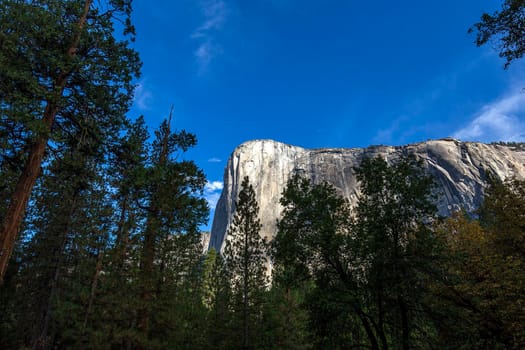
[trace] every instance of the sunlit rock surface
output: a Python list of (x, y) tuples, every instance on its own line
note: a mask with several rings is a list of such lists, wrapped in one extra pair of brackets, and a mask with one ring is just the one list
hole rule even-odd
[(208, 250), (211, 235), (210, 232), (201, 232), (200, 235), (201, 233), (200, 239), (201, 237), (201, 243), (203, 251), (203, 252), (205, 255)]
[(440, 214), (447, 215), (462, 208), (472, 213), (480, 204), (486, 183), (486, 175), (489, 171), (502, 179), (512, 176), (525, 177), (525, 152), (518, 147), (513, 146), (463, 142), (452, 139), (442, 139), (403, 146), (373, 146), (366, 148), (337, 148), (306, 149), (270, 140), (257, 140), (244, 143), (237, 147), (229, 158), (224, 175), (224, 188), (216, 208), (211, 232), (210, 247), (222, 249), (227, 228), (233, 217), (234, 205), (243, 177), (247, 175), (255, 190), (260, 209), (260, 218), (262, 225), (261, 235), (270, 239), (275, 235), (276, 223), (282, 210), (279, 200), (282, 192), (289, 178), (295, 173), (299, 173), (311, 179), (314, 183), (329, 182), (355, 206), (359, 192), (354, 170), (364, 157), (380, 156), (391, 162), (402, 155), (413, 154), (423, 161), (427, 171), (435, 176), (438, 187), (438, 206)]

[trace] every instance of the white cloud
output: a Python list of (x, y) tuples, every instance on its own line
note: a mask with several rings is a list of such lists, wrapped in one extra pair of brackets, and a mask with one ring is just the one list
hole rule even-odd
[(201, 3), (201, 9), (204, 16), (204, 22), (192, 33), (191, 38), (199, 42), (198, 48), (194, 51), (194, 55), (199, 68), (200, 73), (204, 72), (215, 57), (219, 55), (223, 52), (222, 47), (218, 44), (214, 38), (214, 35), (221, 30), (226, 20), (228, 13), (228, 9), (226, 3), (221, 0), (208, 0)]
[(223, 182), (219, 181), (214, 181), (212, 182), (207, 182), (207, 184), (205, 186), (205, 192), (221, 191), (223, 188)]
[(209, 162), (214, 163), (218, 163), (222, 161), (221, 159), (216, 157), (211, 157), (213, 158), (209, 158), (208, 161)]
[(500, 141), (525, 141), (525, 93), (518, 90), (516, 92), (481, 108), (481, 110), (475, 113), (468, 125), (456, 131), (453, 135), (456, 138), (467, 141), (479, 141), (483, 142)]
[(220, 195), (224, 185), (223, 182), (219, 181), (213, 181), (211, 182), (207, 182), (204, 189), (204, 197), (208, 203), (209, 206), (211, 210), (214, 210), (220, 197)]
[(138, 109), (141, 110), (146, 110), (150, 109), (150, 104), (153, 96), (151, 92), (145, 86), (145, 80), (141, 80), (137, 85), (134, 92), (134, 102)]

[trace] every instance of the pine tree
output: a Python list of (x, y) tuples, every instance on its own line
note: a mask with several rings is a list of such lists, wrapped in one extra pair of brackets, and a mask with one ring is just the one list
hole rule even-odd
[[(18, 255), (19, 269), (10, 284), (15, 287), (16, 292), (8, 302), (14, 302), (24, 306), (17, 310), (15, 337), (17, 341), (32, 347), (49, 348), (67, 338), (66, 329), (80, 332), (80, 325), (89, 313), (88, 300), (80, 298), (83, 292), (92, 299), (94, 295), (88, 292), (87, 281), (99, 279), (91, 273), (96, 270), (108, 239), (107, 233), (111, 211), (108, 200), (107, 189), (103, 184), (101, 169), (102, 153), (94, 144), (80, 142), (61, 158), (53, 162), (39, 184), (33, 210), (28, 218), (23, 251)], [(66, 318), (76, 321), (77, 325), (59, 326)], [(64, 313), (67, 304), (74, 308)]]
[(244, 349), (255, 349), (259, 337), (264, 297), (264, 292), (267, 286), (266, 267), (266, 242), (259, 234), (261, 226), (258, 216), (259, 209), (256, 199), (255, 192), (247, 176), (242, 182), (238, 200), (236, 201), (234, 217), (226, 236), (227, 240), (224, 252), (224, 257), (228, 270), (232, 277), (233, 303), (235, 329), (239, 332), (238, 336), (239, 342), (238, 347)]
[[(92, 0), (80, 1), (39, 0), (33, 1), (5, 0), (0, 5), (0, 109), (2, 129), (10, 131), (7, 136), (2, 135), (12, 149), (10, 154), (24, 161), (25, 165), (16, 174), (16, 185), (12, 187), (0, 228), (0, 285), (3, 279), (33, 187), (38, 177), (50, 143), (58, 150), (65, 146), (64, 139), (69, 135), (77, 135), (103, 142), (117, 135), (121, 127), (132, 96), (133, 85), (131, 80), (139, 74), (140, 63), (136, 52), (130, 48), (128, 42), (115, 40), (113, 21), (125, 23), (124, 34), (133, 34), (133, 28), (130, 23), (131, 1), (106, 1), (95, 4)], [(88, 123), (83, 123), (82, 118), (87, 118)]]
[[(108, 156), (101, 144), (81, 143), (65, 152), (63, 157), (55, 159), (39, 182), (25, 234), (24, 249), (16, 256), (18, 268), (6, 289), (2, 289), (3, 310), (0, 334), (5, 335), (2, 341), (14, 349), (23, 346), (46, 349), (55, 347), (78, 348), (204, 348), (206, 309), (202, 301), (202, 250), (199, 227), (207, 218), (208, 209), (202, 193), (206, 178), (192, 161), (180, 160), (186, 150), (195, 144), (195, 137), (185, 132), (172, 133), (166, 120), (156, 134), (156, 138), (150, 145), (143, 121), (140, 117), (117, 144), (111, 145), (112, 155)], [(78, 139), (72, 134), (71, 141)]]
[(231, 303), (231, 291), (230, 282), (231, 276), (221, 255), (213, 248), (208, 253), (204, 262), (203, 275), (203, 303), (207, 310), (206, 325), (207, 348), (220, 349), (230, 349), (231, 340), (228, 335), (233, 333), (230, 328), (231, 318), (231, 313), (230, 309)]
[[(104, 184), (100, 187), (106, 189), (107, 205), (105, 210), (98, 215), (105, 220), (104, 230), (99, 230), (101, 237), (105, 237), (106, 245), (100, 245), (101, 241), (84, 241), (85, 246), (94, 248), (90, 264), (81, 268), (85, 270), (83, 281), (84, 310), (79, 325), (71, 335), (75, 337), (74, 347), (88, 347), (98, 348), (109, 346), (127, 348), (132, 344), (136, 334), (134, 327), (137, 317), (139, 288), (137, 280), (139, 259), (138, 254), (142, 224), (144, 220), (144, 211), (140, 206), (146, 175), (146, 163), (148, 155), (148, 133), (143, 118), (139, 117), (129, 124), (126, 134), (122, 135), (116, 142), (108, 145), (104, 158)], [(78, 284), (68, 286), (73, 292), (78, 291)], [(85, 265), (83, 261), (79, 261), (80, 265)], [(85, 226), (90, 227), (89, 221)]]
[[(203, 172), (191, 161), (177, 159), (197, 142), (194, 135), (183, 131), (176, 133), (171, 132), (170, 120), (164, 120), (157, 131), (148, 156), (143, 183), (137, 205), (141, 208), (143, 221), (139, 230), (140, 240), (137, 245), (139, 266), (137, 280), (140, 292), (140, 299), (137, 317), (137, 330), (135, 342), (139, 348), (149, 348), (161, 345), (155, 343), (155, 339), (164, 339), (171, 342), (192, 340), (182, 323), (186, 322), (176, 308), (188, 305), (186, 320), (194, 317), (193, 311), (197, 312), (196, 300), (202, 306), (200, 295), (195, 294), (199, 282), (202, 249), (198, 227), (207, 220), (208, 210), (206, 201), (200, 197), (206, 181)], [(191, 322), (191, 325), (186, 324), (190, 330), (199, 322)], [(178, 336), (186, 339), (172, 340)], [(173, 332), (174, 328), (182, 333)]]
[(274, 284), (266, 297), (267, 299), (264, 309), (263, 330), (264, 334), (263, 345), (261, 348), (268, 349), (281, 349), (300, 350), (311, 349), (312, 347), (308, 325), (309, 319), (307, 311), (304, 305), (306, 291), (295, 288), (284, 287)]

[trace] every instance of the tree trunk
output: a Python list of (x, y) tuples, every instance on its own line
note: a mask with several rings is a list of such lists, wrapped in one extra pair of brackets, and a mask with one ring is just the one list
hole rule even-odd
[(91, 281), (91, 290), (89, 294), (89, 298), (88, 303), (86, 307), (86, 312), (84, 315), (84, 320), (82, 323), (82, 330), (81, 335), (77, 341), (77, 346), (82, 349), (82, 341), (86, 334), (87, 325), (89, 320), (89, 316), (93, 307), (93, 303), (95, 300), (95, 296), (97, 291), (98, 281), (100, 274), (102, 270), (102, 260), (104, 256), (104, 249), (100, 246), (97, 256), (97, 262), (95, 266), (95, 272)]
[[(380, 350), (379, 344), (376, 336), (374, 333), (373, 328), (369, 321), (368, 316), (363, 310), (359, 302), (355, 301), (352, 303), (352, 307), (361, 322), (361, 323), (370, 342), (370, 346), (372, 350)], [(345, 272), (340, 261), (336, 261), (333, 265), (341, 279), (351, 290), (356, 287), (353, 282), (351, 277)]]
[[(156, 243), (156, 239), (159, 228), (160, 219), (162, 215), (162, 209), (157, 205), (159, 195), (163, 189), (161, 188), (160, 184), (157, 183), (151, 197), (149, 212), (144, 235), (144, 243), (142, 251), (142, 265), (141, 269), (142, 277), (142, 286), (141, 299), (144, 306), (139, 312), (138, 329), (146, 339), (148, 338), (151, 307), (150, 302), (152, 298), (153, 288), (154, 283), (153, 278)], [(172, 107), (167, 125), (166, 133), (163, 135), (162, 146), (159, 156), (158, 164), (155, 165), (162, 168), (168, 160), (169, 152), (169, 137), (171, 133), (170, 129), (173, 107)], [(144, 344), (139, 344), (137, 349), (144, 349)]]
[(124, 264), (127, 252), (127, 248), (129, 243), (129, 234), (127, 226), (128, 224), (127, 216), (128, 214), (128, 195), (126, 195), (122, 201), (120, 217), (117, 226), (116, 254), (117, 264), (119, 270)]
[(249, 334), (248, 325), (248, 289), (249, 267), (248, 236), (249, 228), (247, 219), (246, 223), (244, 235), (244, 252), (243, 256), (244, 260), (243, 273), (243, 349), (248, 349), (248, 332)]
[(358, 316), (364, 328), (368, 338), (370, 342), (371, 349), (374, 350), (378, 350), (380, 349), (376, 336), (375, 336), (372, 328), (367, 318), (367, 316), (362, 310), (360, 307), (354, 304), (353, 306), (354, 310)]
[(33, 339), (31, 348), (34, 350), (49, 349), (51, 345), (48, 340), (48, 336), (53, 308), (53, 302), (58, 292), (58, 284), (60, 277), (60, 272), (63, 266), (65, 251), (64, 253), (68, 240), (68, 235), (71, 225), (71, 220), (77, 208), (78, 191), (76, 190), (71, 202), (70, 210), (68, 214), (68, 218), (59, 237), (62, 239), (59, 248), (55, 253), (57, 257), (50, 283), (50, 288), (49, 295), (45, 303), (43, 311), (44, 316), (41, 325), (36, 324), (36, 332)]
[[(0, 236), (0, 286), (2, 286), (8, 263), (14, 249), (15, 242), (22, 222), (30, 195), (40, 172), (40, 168), (44, 157), (49, 136), (57, 114), (59, 110), (59, 101), (62, 97), (68, 78), (72, 71), (60, 73), (55, 82), (55, 96), (47, 101), (43, 117), (41, 121), (44, 126), (44, 132), (40, 133), (30, 148), (27, 162), (19, 178), (16, 186), (11, 198), (1, 227)], [(71, 58), (75, 56), (80, 40), (81, 33), (86, 21), (89, 10), (93, 0), (87, 0), (81, 17), (78, 22), (77, 32), (66, 54)]]
[[(155, 236), (152, 222), (156, 219), (150, 219), (147, 225), (142, 255), (142, 265), (141, 269), (142, 277), (142, 287), (141, 298), (143, 305), (142, 309), (139, 312), (138, 329), (143, 335), (147, 340), (149, 331), (150, 310), (151, 306), (149, 305), (152, 296), (154, 263), (155, 251)], [(141, 345), (136, 348), (141, 349), (146, 348)]]
[[(2, 285), (8, 263), (13, 251), (19, 228), (24, 216), (27, 203), (33, 187), (40, 172), (40, 166), (43, 159), (48, 137), (47, 136), (39, 136), (35, 142), (31, 147), (29, 157), (22, 173), (19, 178), (14, 192), (11, 197), (0, 233), (0, 286)], [(53, 122), (55, 115), (48, 112), (49, 108), (46, 108), (46, 112), (43, 120), (48, 130)]]
[(405, 350), (409, 350), (409, 328), (408, 311), (407, 306), (405, 302), (401, 296), (398, 296), (398, 301), (400, 309), (401, 322), (402, 330), (402, 349)]
[(383, 295), (383, 285), (380, 280), (379, 283), (377, 294), (378, 317), (378, 322), (377, 326), (376, 331), (378, 337), (381, 342), (382, 348), (384, 350), (388, 350), (388, 344), (385, 332), (384, 321)]

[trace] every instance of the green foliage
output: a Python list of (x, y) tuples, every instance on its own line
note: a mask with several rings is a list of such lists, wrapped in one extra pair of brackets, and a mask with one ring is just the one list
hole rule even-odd
[[(348, 230), (350, 221), (349, 208), (345, 200), (338, 196), (334, 188), (326, 183), (319, 185), (312, 185), (310, 181), (296, 175), (290, 179), (281, 199), (281, 204), (284, 208), (282, 216), (278, 223), (278, 232), (273, 242), (273, 251), (275, 278), (286, 285), (294, 286), (295, 283), (320, 276), (331, 270), (330, 274), (340, 272), (332, 269), (342, 268), (349, 264), (351, 257), (341, 254), (349, 240)], [(339, 259), (345, 260), (337, 263), (341, 266), (334, 266), (335, 261)]]
[(481, 16), (481, 21), (473, 25), (469, 32), (476, 31), (476, 43), (479, 47), (489, 42), (494, 38), (497, 42), (497, 46), (499, 50), (499, 56), (506, 59), (505, 68), (507, 68), (513, 60), (521, 58), (525, 51), (525, 26), (525, 3), (521, 0), (503, 0), (502, 9), (491, 14), (486, 13)]
[(525, 318), (522, 305), (524, 288), (523, 262), (501, 253), (492, 240), (492, 233), (483, 228), (478, 221), (467, 218), (464, 214), (458, 213), (444, 222), (438, 230), (447, 244), (450, 256), (445, 265), (447, 269), (447, 279), (433, 287), (436, 294), (435, 302), (440, 305), (435, 305), (438, 330), (443, 348), (464, 349), (518, 349), (523, 347), (524, 338), (523, 325)]
[(424, 307), (421, 303), (426, 292), (429, 279), (433, 276), (436, 264), (439, 260), (439, 245), (429, 226), (438, 211), (432, 200), (433, 179), (425, 173), (420, 163), (409, 157), (398, 160), (389, 166), (383, 158), (365, 159), (356, 171), (362, 193), (356, 209), (356, 220), (353, 226), (353, 233), (356, 237), (356, 245), (360, 259), (360, 263), (364, 267), (364, 274), (359, 283), (364, 292), (368, 313), (374, 320), (376, 334), (384, 348), (386, 342), (395, 348), (425, 347), (425, 343), (419, 345), (416, 340), (428, 338), (427, 331), (419, 323), (426, 317), (421, 311)]
[(205, 331), (207, 340), (208, 348), (221, 349), (230, 349), (232, 341), (226, 335), (233, 334), (231, 329), (232, 323), (231, 303), (232, 301), (232, 292), (230, 284), (231, 276), (230, 272), (227, 270), (225, 262), (223, 258), (213, 247), (208, 253), (204, 263), (203, 274), (203, 303), (207, 310)]
[[(208, 210), (205, 200), (199, 196), (205, 184), (204, 173), (191, 161), (177, 161), (178, 156), (196, 143), (194, 136), (185, 132), (171, 133), (169, 121), (165, 120), (156, 132), (156, 136), (150, 147), (134, 147), (140, 153), (133, 159), (140, 160), (141, 149), (148, 149), (143, 169), (138, 168), (133, 178), (137, 181), (131, 185), (124, 183), (125, 188), (132, 188), (131, 197), (125, 196), (121, 199), (135, 198), (136, 203), (130, 207), (139, 209), (133, 216), (139, 223), (135, 249), (138, 266), (135, 285), (140, 292), (137, 302), (136, 316), (137, 328), (132, 343), (145, 347), (165, 347), (175, 342), (187, 346), (198, 344), (202, 339), (195, 338), (195, 334), (201, 334), (202, 322), (204, 315), (201, 291), (201, 260), (202, 250), (198, 227), (207, 220)], [(129, 241), (129, 237), (121, 236), (121, 242)], [(137, 133), (130, 133), (132, 137)]]
[[(132, 33), (130, 19), (130, 1), (69, 1), (46, 0), (34, 1), (7, 0), (0, 4), (0, 77), (0, 141), (7, 151), (1, 155), (0, 171), (7, 174), (12, 182), (7, 188), (9, 192), (1, 197), (2, 221), (0, 232), (0, 283), (3, 283), (4, 275), (31, 193), (42, 168), (51, 163), (46, 156), (63, 157), (75, 144), (86, 142), (96, 148), (114, 141), (123, 126), (126, 113), (132, 100), (133, 86), (132, 80), (139, 75), (140, 61), (136, 52), (130, 48), (127, 39), (117, 40), (114, 34), (114, 23), (122, 21), (126, 23), (125, 33)], [(13, 160), (24, 162), (19, 168), (11, 166)]]
[(87, 22), (80, 24), (86, 1), (59, 1), (55, 0), (27, 1), (5, 0), (0, 6), (0, 114), (9, 132), (9, 145), (18, 150), (17, 142), (28, 142), (39, 134), (47, 132), (42, 121), (45, 107), (57, 108), (56, 126), (52, 128), (50, 136), (57, 147), (66, 141), (79, 130), (84, 130), (83, 137), (91, 137), (103, 142), (115, 136), (124, 121), (124, 116), (130, 104), (134, 86), (131, 80), (139, 75), (140, 63), (138, 56), (126, 40), (118, 41), (114, 35), (114, 21), (129, 21), (130, 1), (110, 1), (91, 6)]
[(414, 159), (404, 158), (389, 166), (382, 158), (364, 159), (360, 168), (356, 169), (357, 178), (362, 186), (358, 204), (353, 215), (346, 201), (339, 196), (334, 188), (327, 184), (312, 185), (309, 180), (295, 176), (290, 180), (281, 200), (284, 209), (282, 218), (278, 223), (278, 233), (273, 243), (273, 255), (275, 262), (275, 280), (285, 286), (300, 288), (312, 281), (313, 286), (306, 295), (306, 303), (317, 348), (329, 348), (370, 347), (375, 349), (419, 347), (424, 348), (427, 343), (422, 339), (428, 338), (432, 328), (424, 329), (429, 322), (422, 310), (422, 300), (427, 290), (428, 282), (435, 272), (433, 267), (439, 256), (438, 243), (428, 225), (435, 217), (436, 209), (432, 202), (433, 181)]
[(502, 182), (492, 178), (483, 203), (479, 211), (480, 217), (479, 222), (470, 220), (460, 214), (446, 221), (443, 230), (447, 236), (447, 243), (454, 257), (447, 266), (453, 281), (448, 287), (440, 290), (451, 303), (450, 309), (467, 321), (460, 327), (454, 322), (455, 333), (449, 330), (451, 338), (463, 343), (464, 334), (468, 334), (469, 343), (473, 347), (485, 349), (520, 349), (525, 343), (525, 335), (523, 326), (525, 322), (524, 301), (525, 285), (525, 262), (524, 245), (525, 235), (523, 209), (525, 205), (525, 184), (523, 180), (512, 179)]
[(224, 257), (228, 271), (231, 275), (232, 299), (232, 340), (240, 342), (235, 347), (247, 349), (255, 349), (258, 342), (260, 341), (264, 295), (267, 286), (266, 267), (266, 242), (259, 234), (261, 226), (258, 216), (259, 209), (253, 187), (249, 182), (248, 176), (242, 180), (240, 191), (235, 206), (235, 212), (232, 223), (226, 235), (227, 240), (224, 252)]
[[(206, 181), (202, 173), (191, 161), (177, 162), (178, 142), (147, 144), (148, 134), (140, 118), (132, 126), (110, 157), (105, 157), (88, 143), (80, 144), (63, 158), (53, 162), (39, 184), (26, 229), (24, 246), (16, 258), (19, 264), (5, 291), (6, 311), (10, 310), (8, 327), (0, 327), (11, 349), (22, 346), (37, 347), (97, 348), (140, 346), (166, 348), (177, 346), (204, 348), (206, 309), (202, 303), (202, 248), (198, 228), (207, 217), (206, 202), (199, 196)], [(159, 138), (181, 140), (165, 123)], [(146, 309), (150, 327), (145, 329), (138, 326)], [(155, 147), (162, 147), (163, 159), (155, 155)], [(145, 247), (152, 248), (153, 255), (145, 254)], [(182, 141), (180, 148), (187, 149), (189, 143)], [(151, 294), (149, 298), (144, 298), (144, 290)], [(144, 260), (151, 257), (150, 264)]]
[[(304, 307), (308, 310), (310, 327), (316, 348), (329, 348), (333, 349), (346, 348), (356, 344), (352, 340), (364, 336), (359, 327), (352, 328), (350, 323), (359, 317), (355, 314), (363, 311), (359, 298), (356, 273), (357, 259), (352, 248), (354, 240), (349, 230), (351, 221), (350, 210), (346, 201), (339, 196), (331, 185), (325, 183), (314, 186), (310, 181), (299, 176), (295, 176), (290, 179), (281, 199), (284, 210), (281, 219), (278, 223), (278, 231), (273, 243), (274, 274), (276, 282), (285, 288), (306, 291)], [(362, 321), (369, 325), (364, 317)]]
[(489, 186), (485, 194), (485, 198), (483, 203), (479, 209), (480, 221), (483, 227), (487, 229), (490, 233), (490, 238), (494, 248), (504, 256), (512, 256), (525, 261), (525, 236), (524, 232), (525, 224), (525, 181), (516, 179), (511, 179), (505, 182), (502, 182), (492, 177), (489, 180)]
[[(15, 257), (18, 264), (16, 273), (9, 282), (15, 287), (9, 301), (24, 306), (18, 309), (14, 322), (17, 330), (12, 333), (14, 344), (34, 346), (38, 344), (46, 346), (51, 343), (73, 344), (86, 326), (84, 321), (89, 313), (87, 306), (91, 297), (90, 289), (93, 273), (105, 247), (108, 243), (111, 211), (107, 190), (104, 186), (103, 171), (101, 167), (101, 155), (88, 142), (77, 145), (61, 159), (54, 161), (38, 186), (35, 194), (34, 205), (27, 220), (25, 235), (20, 243), (23, 247)], [(58, 334), (56, 328), (66, 329), (69, 331)]]
[(279, 349), (302, 350), (311, 349), (312, 347), (308, 325), (308, 313), (304, 307), (305, 299), (305, 292), (297, 289), (284, 288), (274, 285), (272, 289), (266, 294), (266, 301), (264, 305), (263, 316), (263, 340), (259, 348), (264, 349)]

